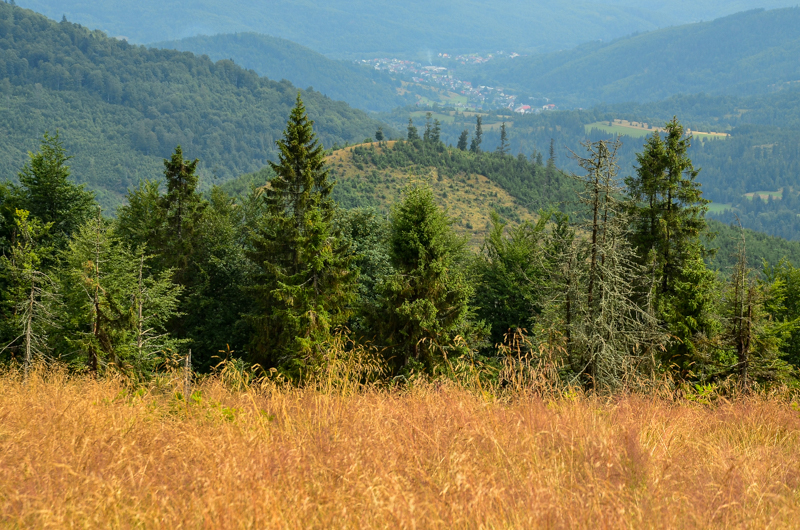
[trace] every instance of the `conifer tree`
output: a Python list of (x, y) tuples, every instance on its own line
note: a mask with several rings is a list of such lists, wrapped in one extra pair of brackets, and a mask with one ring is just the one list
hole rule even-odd
[(722, 337), (726, 344), (733, 354), (731, 359), (724, 359), (723, 371), (735, 376), (738, 380), (740, 389), (747, 391), (754, 381), (767, 382), (786, 380), (792, 370), (786, 361), (780, 358), (780, 348), (784, 338), (798, 327), (798, 321), (782, 321), (774, 320), (771, 315), (779, 312), (784, 300), (781, 291), (783, 286), (780, 282), (758, 281), (752, 276), (753, 271), (747, 266), (746, 240), (742, 232), (742, 240), (739, 246), (736, 263), (723, 298), (723, 304), (725, 327)]
[(256, 331), (251, 349), (256, 361), (281, 367), (290, 377), (301, 378), (318, 367), (324, 354), (325, 343), (329, 340), (335, 327), (345, 322), (354, 298), (355, 274), (350, 271), (347, 249), (333, 223), (335, 205), (330, 196), (333, 185), (328, 179), (328, 170), (325, 166), (324, 149), (318, 142), (299, 93), (282, 138), (277, 143), (279, 150), (279, 163), (269, 163), (276, 175), (268, 184), (264, 197), (266, 210), (252, 237), (250, 257), (258, 269), (253, 290), (259, 311), (248, 316)]
[(6, 287), (0, 299), (3, 318), (3, 341), (2, 350), (11, 349), (21, 354), (26, 378), (34, 357), (43, 355), (49, 348), (47, 342), (47, 333), (54, 325), (53, 305), (56, 301), (56, 292), (54, 283), (42, 269), (43, 257), (52, 252), (52, 248), (43, 245), (51, 225), (43, 225), (24, 210), (16, 210), (14, 217), (15, 235), (13, 243), (8, 253), (0, 257), (0, 273), (3, 277)]
[(70, 169), (67, 163), (71, 157), (67, 155), (58, 132), (52, 136), (45, 132), (38, 153), (28, 153), (29, 161), (18, 175), (21, 186), (17, 190), (20, 206), (43, 224), (52, 224), (48, 234), (56, 248), (64, 248), (68, 239), (91, 215), (95, 202), (93, 193), (85, 190), (83, 186), (70, 182)]
[(500, 144), (497, 149), (497, 152), (502, 155), (507, 154), (508, 150), (508, 141), (505, 122), (503, 122), (501, 126), (500, 135)]
[(475, 313), (490, 325), (492, 345), (502, 343), (506, 334), (518, 328), (532, 330), (535, 319), (541, 312), (546, 299), (544, 290), (550, 270), (545, 229), (551, 216), (545, 212), (535, 224), (526, 222), (516, 227), (509, 227), (501, 220), (496, 212), (492, 212), (491, 220), (492, 226), (482, 246), (480, 256), (476, 263), (478, 282), (476, 286), (475, 302), (478, 308)]
[(474, 290), (465, 273), (465, 241), (452, 232), (452, 220), (436, 205), (430, 188), (415, 188), (408, 189), (401, 203), (394, 207), (391, 214), (390, 253), (394, 272), (384, 280), (381, 286), (382, 309), (374, 315), (377, 340), (384, 341), (387, 347), (386, 353), (398, 372), (415, 366), (433, 371), (447, 357), (465, 352), (457, 337), (469, 339), (473, 331), (469, 324), (470, 309), (468, 303)]
[(716, 333), (719, 324), (714, 316), (716, 282), (712, 271), (708, 270), (704, 262), (706, 250), (699, 237), (706, 231), (705, 215), (709, 201), (704, 199), (696, 179), (698, 173), (687, 154), (691, 143), (691, 136), (684, 136), (684, 128), (674, 117), (665, 127), (664, 139), (658, 131), (647, 139), (643, 152), (637, 155), (638, 166), (635, 176), (625, 179), (630, 199), (628, 210), (631, 221), (631, 240), (637, 252), (637, 261), (652, 270), (659, 279), (655, 295), (655, 305), (658, 317), (677, 340), (672, 342), (663, 354), (664, 360), (680, 369), (683, 375), (689, 375), (707, 355), (699, 349), (700, 342)]
[(198, 191), (198, 177), (196, 173), (198, 159), (190, 161), (184, 159), (181, 146), (177, 146), (170, 159), (164, 161), (164, 174), (167, 184), (166, 194), (160, 198), (158, 204), (161, 210), (163, 220), (160, 249), (166, 259), (165, 268), (175, 268), (176, 280), (185, 286), (189, 281), (186, 275), (194, 250), (197, 245), (198, 229), (206, 203)]
[(470, 146), (470, 151), (476, 154), (480, 153), (480, 145), (482, 142), (482, 117), (477, 115), (476, 122), (475, 134)]
[(469, 131), (465, 128), (461, 133), (458, 140), (457, 148), (462, 151), (466, 151), (468, 146)]
[(637, 293), (652, 291), (652, 281), (646, 270), (635, 262), (635, 251), (627, 240), (628, 220), (618, 198), (622, 190), (617, 178), (616, 152), (621, 144), (600, 141), (584, 144), (589, 156), (575, 158), (587, 174), (579, 179), (582, 183), (581, 202), (588, 207), (588, 217), (583, 226), (586, 238), (576, 238), (560, 261), (569, 264), (565, 284), (557, 287), (557, 292), (563, 292), (566, 299), (565, 332), (570, 364), (577, 378), (593, 389), (612, 388), (629, 382), (643, 367), (649, 366), (651, 375), (657, 361), (656, 353), (666, 341), (666, 334), (660, 329), (648, 295), (643, 306), (637, 303)]
[(699, 253), (704, 253), (699, 237), (706, 229), (705, 215), (709, 201), (703, 197), (696, 179), (699, 171), (695, 170), (687, 152), (691, 144), (691, 136), (684, 136), (684, 128), (674, 117), (665, 127), (665, 139), (657, 132), (648, 138), (643, 152), (637, 155), (638, 167), (635, 176), (625, 180), (633, 203), (631, 212), (633, 223), (632, 240), (643, 263), (649, 257), (655, 260), (661, 281), (659, 290), (661, 294), (672, 294), (674, 283), (680, 275), (685, 263)]
[(407, 130), (407, 140), (410, 142), (420, 139), (417, 128), (413, 125), (413, 121), (410, 117), (409, 120)]

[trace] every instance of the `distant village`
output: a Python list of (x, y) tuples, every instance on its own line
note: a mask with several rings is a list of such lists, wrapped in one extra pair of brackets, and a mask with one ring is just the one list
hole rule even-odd
[[(430, 65), (424, 66), (418, 62), (393, 58), (364, 59), (356, 62), (365, 66), (370, 66), (377, 70), (385, 71), (411, 82), (422, 85), (433, 85), (467, 97), (467, 104), (457, 103), (453, 107), (475, 110), (484, 110), (505, 108), (520, 114), (536, 114), (550, 110), (558, 110), (554, 104), (547, 104), (543, 106), (534, 106), (518, 102), (518, 96), (506, 93), (503, 87), (475, 86), (470, 82), (456, 78), (446, 66), (435, 66), (431, 55)], [(438, 62), (455, 62), (462, 65), (486, 63), (499, 56), (506, 56), (513, 59), (521, 55), (517, 53), (506, 54), (502, 51), (484, 56), (478, 54), (452, 55), (445, 53), (437, 53)]]

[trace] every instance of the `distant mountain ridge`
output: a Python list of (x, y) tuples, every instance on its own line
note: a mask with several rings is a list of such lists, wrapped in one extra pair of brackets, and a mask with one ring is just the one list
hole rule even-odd
[(420, 60), (429, 52), (549, 51), (569, 48), (591, 40), (609, 40), (638, 31), (648, 31), (667, 26), (711, 19), (752, 8), (773, 8), (794, 5), (795, 0), (635, 0), (563, 0), (556, 2), (541, 0), (494, 0), (490, 2), (439, 0), (325, 0), (273, 0), (266, 2), (255, 0), (197, 0), (180, 2), (149, 0), (17, 0), (19, 4), (58, 19), (64, 14), (69, 20), (104, 30), (115, 36), (124, 36), (133, 42), (144, 43), (223, 33), (257, 32), (288, 39), (327, 55), (340, 58), (380, 54), (416, 54)]
[(492, 61), (478, 68), (462, 71), (462, 75), (470, 75), (476, 84), (494, 83), (519, 89), (533, 95), (545, 96), (577, 106), (628, 101), (651, 101), (676, 95), (700, 93), (742, 95), (760, 94), (780, 89), (783, 85), (800, 80), (800, 8), (795, 7), (768, 11), (757, 10), (740, 13), (712, 21), (669, 28), (619, 39), (609, 43), (593, 42), (568, 51)]
[[(0, 172), (3, 178), (13, 178), (27, 160), (27, 150), (36, 151), (42, 132), (59, 130), (70, 155), (74, 178), (98, 192), (102, 204), (108, 208), (118, 203), (127, 188), (145, 178), (156, 179), (163, 175), (162, 161), (179, 143), (187, 157), (201, 159), (201, 182), (204, 187), (258, 169), (276, 157), (275, 140), (280, 138), (299, 90), (289, 82), (270, 81), (227, 60), (216, 62), (188, 53), (135, 46), (65, 21), (57, 23), (33, 12), (0, 1)], [(384, 125), (344, 103), (332, 101), (315, 91), (302, 91), (302, 96), (324, 146), (361, 141)]]
[(388, 111), (414, 102), (414, 98), (401, 96), (397, 91), (400, 85), (385, 73), (344, 61), (330, 59), (310, 49), (285, 39), (254, 33), (238, 33), (209, 36), (198, 36), (175, 41), (156, 42), (150, 46), (208, 55), (213, 60), (231, 59), (243, 67), (254, 70), (259, 74), (275, 80), (287, 79), (298, 87), (312, 87), (332, 99), (344, 101), (356, 108), (371, 111)]

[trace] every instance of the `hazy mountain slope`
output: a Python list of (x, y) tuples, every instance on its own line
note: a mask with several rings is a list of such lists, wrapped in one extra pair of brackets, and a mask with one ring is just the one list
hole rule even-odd
[(231, 59), (243, 67), (255, 70), (259, 74), (275, 80), (286, 79), (300, 87), (311, 87), (333, 99), (344, 101), (354, 107), (371, 111), (386, 111), (413, 102), (413, 98), (401, 97), (397, 92), (400, 82), (394, 81), (386, 74), (367, 67), (361, 67), (351, 62), (333, 60), (308, 48), (284, 39), (253, 33), (239, 33), (211, 36), (202, 36), (151, 44), (155, 47), (179, 50), (208, 55), (212, 60)]
[[(299, 90), (286, 81), (280, 83), (261, 78), (229, 61), (216, 62), (187, 53), (133, 46), (67, 22), (57, 23), (35, 13), (0, 2), (0, 171), (4, 178), (13, 177), (27, 159), (26, 150), (34, 150), (44, 130), (60, 130), (68, 151), (75, 156), (72, 165), (77, 179), (100, 191), (106, 206), (115, 203), (127, 187), (144, 177), (157, 178), (162, 170), (161, 159), (168, 156), (177, 144), (183, 145), (185, 155), (202, 159), (201, 174), (206, 185), (210, 179), (224, 180), (264, 166), (275, 153), (274, 141), (280, 137)], [(363, 140), (382, 124), (340, 102), (334, 102), (316, 92), (303, 92), (303, 98), (325, 146)]]
[(617, 40), (610, 43), (590, 43), (569, 51), (494, 61), (472, 71), (476, 82), (516, 86), (530, 93), (569, 101), (582, 106), (597, 102), (644, 101), (665, 98), (678, 93), (752, 94), (770, 92), (778, 84), (800, 80), (800, 8), (788, 8), (778, 10), (745, 12), (712, 21), (664, 29)]
[(501, 49), (558, 50), (591, 40), (616, 38), (637, 31), (646, 31), (671, 25), (718, 17), (748, 8), (793, 5), (793, 0), (738, 0), (727, 2), (708, 0), (669, 2), (621, 0), (564, 0), (559, 2), (508, 0), (453, 2), (449, 0), (327, 0), (274, 0), (268, 3), (252, 0), (195, 0), (186, 2), (142, 0), (19, 0), (20, 5), (60, 18), (63, 13), (71, 20), (103, 29), (114, 35), (123, 35), (138, 43), (180, 39), (194, 35), (253, 31), (289, 39), (329, 55), (346, 56), (369, 53), (409, 53), (433, 51), (495, 51)]

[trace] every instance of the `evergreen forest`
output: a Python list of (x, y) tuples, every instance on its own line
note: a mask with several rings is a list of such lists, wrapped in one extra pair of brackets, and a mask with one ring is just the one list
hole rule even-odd
[(443, 176), (481, 171), (539, 213), (535, 221), (518, 222), (496, 211), (480, 248), (469, 247), (424, 181), (409, 185), (388, 212), (335, 200), (337, 185), (299, 92), (277, 145), (278, 157), (236, 197), (219, 187), (199, 190), (198, 159), (191, 159), (179, 145), (163, 162), (163, 185), (152, 179), (130, 188), (112, 217), (101, 209), (93, 193), (70, 177), (71, 156), (58, 134), (45, 134), (16, 177), (0, 186), (3, 301), (0, 312), (4, 359), (28, 367), (39, 359), (58, 359), (80, 372), (120, 371), (144, 381), (175, 358), (190, 358), (194, 370), (209, 371), (222, 360), (236, 360), (299, 384), (316, 377), (331, 365), (330, 350), (356, 359), (368, 379), (408, 378), (423, 374), (454, 377), (469, 366), (482, 366), (481, 377), (503, 383), (507, 362), (550, 366), (555, 383), (602, 391), (646, 385), (655, 378), (700, 385), (732, 381), (741, 389), (795, 384), (800, 358), (800, 271), (786, 258), (750, 266), (748, 233), (740, 230), (730, 269), (718, 272), (709, 267), (707, 208), (689, 152), (691, 140), (677, 119), (666, 123), (665, 134), (651, 134), (636, 157), (639, 169), (624, 179), (619, 172), (620, 141), (587, 141), (575, 155), (580, 170), (568, 178), (550, 159), (546, 164), (504, 152), (506, 147), (484, 151), (481, 140), (451, 148), (442, 143), (438, 122), (428, 121), (423, 130), (409, 124), (405, 140), (352, 148), (354, 163), (385, 167), (435, 166)]
[[(63, 143), (76, 157), (73, 167), (77, 180), (98, 192), (97, 198), (106, 209), (118, 206), (128, 188), (159, 173), (160, 159), (167, 157), (178, 143), (188, 151), (206, 152), (208, 163), (197, 168), (203, 190), (231, 178), (264, 167), (276, 153), (274, 143), (279, 136), (298, 91), (289, 81), (275, 82), (226, 60), (216, 62), (188, 53), (135, 46), (66, 21), (56, 23), (38, 14), (0, 1), (0, 112), (3, 118), (0, 128), (0, 170), (6, 175), (14, 175), (45, 130), (64, 132)], [(302, 91), (320, 137), (327, 145), (359, 142), (373, 133), (382, 124), (341, 102), (335, 102), (314, 91)]]

